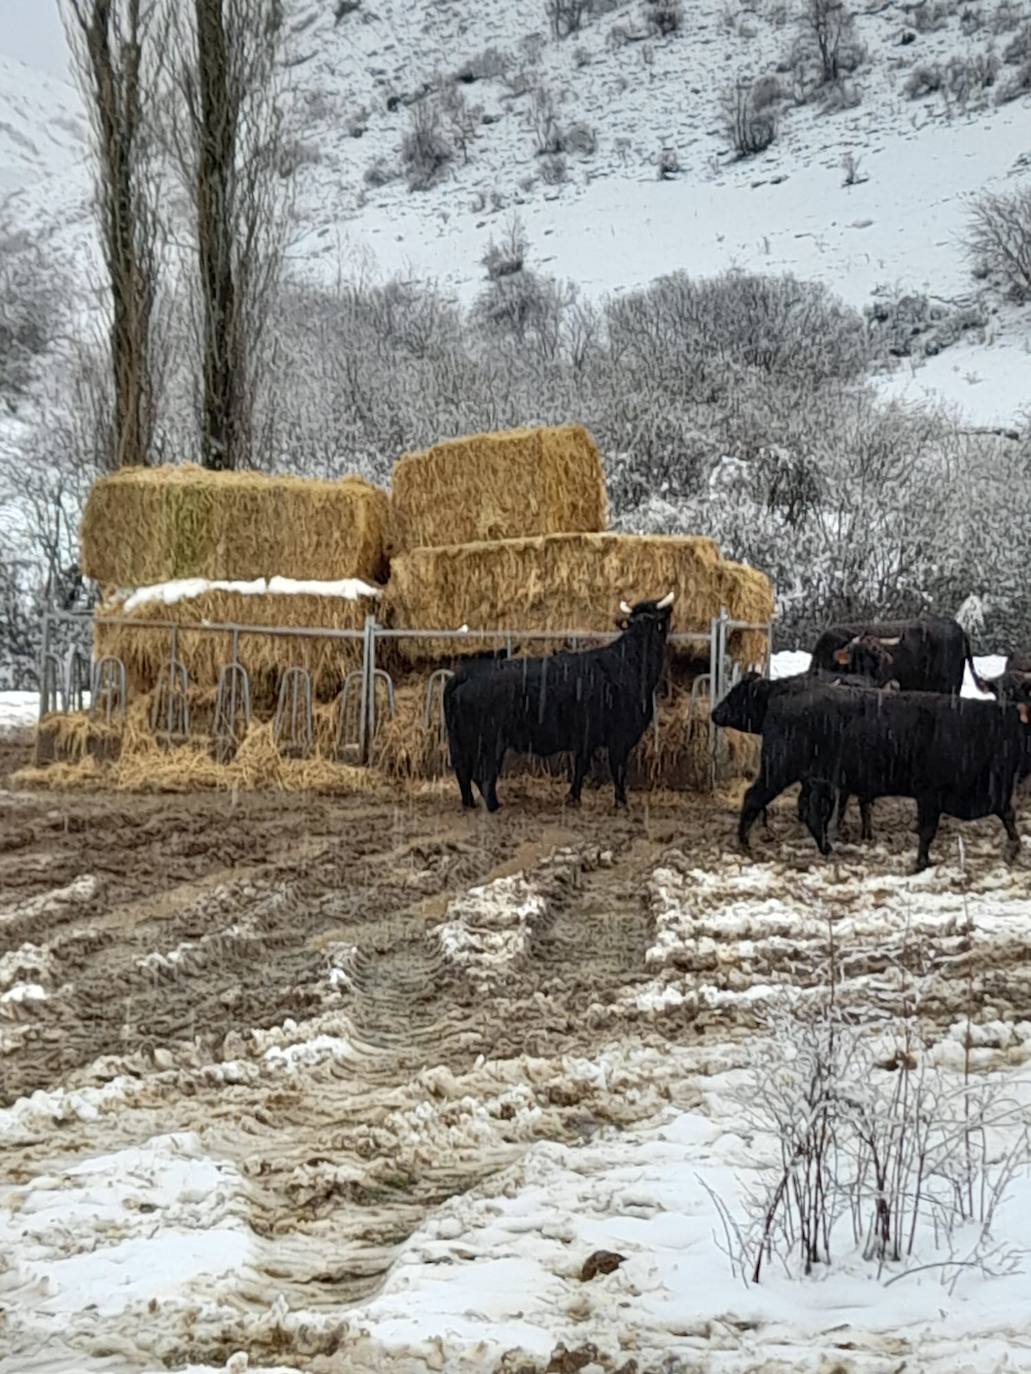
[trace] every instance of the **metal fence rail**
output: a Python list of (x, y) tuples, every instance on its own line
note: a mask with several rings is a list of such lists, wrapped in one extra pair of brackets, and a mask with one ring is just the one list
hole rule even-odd
[[(356, 756), (359, 763), (368, 765), (380, 720), (395, 713), (394, 679), (377, 663), (379, 647), (414, 640), (466, 643), (473, 641), (508, 648), (563, 642), (573, 646), (610, 644), (620, 636), (614, 631), (565, 630), (481, 629), (393, 629), (381, 625), (370, 615), (361, 630), (259, 625), (230, 622), (191, 624), (190, 633), (231, 635), (231, 656), (221, 673), (212, 739), (222, 754), (231, 754), (251, 718), (250, 680), (239, 659), (240, 638), (247, 636), (361, 643), (361, 667), (341, 675), (334, 756)], [(52, 711), (81, 709), (93, 624), (126, 626), (124, 619), (81, 612), (47, 612), (42, 619), (40, 666), (40, 717)], [(711, 708), (721, 700), (739, 678), (742, 669), (728, 654), (730, 635), (740, 631), (762, 632), (766, 637), (765, 661), (753, 665), (768, 673), (772, 652), (772, 624), (734, 620), (723, 610), (704, 631), (672, 633), (668, 642), (674, 646), (696, 645), (709, 668), (696, 677), (690, 696), (692, 713), (705, 684)], [(178, 654), (178, 637), (182, 627), (176, 620), (133, 619), (132, 628), (167, 631), (170, 640), (155, 702), (153, 726), (175, 741), (190, 735), (189, 676)], [(291, 665), (282, 682), (274, 722), (276, 739), (292, 752), (307, 753), (313, 746), (311, 677), (301, 667)], [(126, 713), (126, 666), (119, 659), (108, 656), (91, 664), (92, 712), (109, 722)], [(442, 667), (432, 673), (425, 689), (423, 716), (426, 728), (437, 727), (444, 742), (443, 687), (451, 670)], [(726, 753), (723, 732), (708, 719), (712, 786), (719, 781)], [(52, 650), (53, 632), (58, 625), (77, 627), (80, 640), (62, 658)], [(653, 725), (658, 742), (661, 729), (659, 704), (657, 700)]]

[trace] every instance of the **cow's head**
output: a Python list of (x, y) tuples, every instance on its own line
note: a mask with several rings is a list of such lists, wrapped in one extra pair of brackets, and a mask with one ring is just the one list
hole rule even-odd
[(664, 635), (668, 633), (675, 594), (671, 591), (659, 601), (641, 601), (631, 607), (625, 600), (621, 601), (619, 607), (620, 614), (616, 621), (617, 628), (625, 631), (633, 625), (645, 625), (659, 628)]
[(761, 733), (766, 715), (771, 687), (770, 681), (757, 672), (751, 671), (745, 673), (711, 712), (711, 720), (718, 726), (755, 734)]
[(883, 639), (870, 635), (858, 635), (834, 653), (834, 662), (851, 673), (866, 677), (873, 685), (886, 686), (896, 678), (895, 663), (892, 650), (900, 643), (899, 638)]

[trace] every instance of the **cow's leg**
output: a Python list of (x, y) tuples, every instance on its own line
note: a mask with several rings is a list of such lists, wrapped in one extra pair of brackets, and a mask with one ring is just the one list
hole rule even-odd
[(838, 838), (846, 838), (848, 831), (846, 816), (848, 805), (852, 794), (845, 789), (841, 789), (835, 798), (836, 806), (836, 813), (835, 828)]
[(861, 838), (865, 841), (872, 841), (873, 837), (871, 816), (872, 812), (872, 800), (869, 798), (860, 797), (859, 802), (861, 821)]
[(1015, 861), (1021, 852), (1021, 839), (1016, 824), (1015, 812), (1011, 800), (1007, 807), (996, 813), (1004, 826), (1008, 839), (1006, 854), (1007, 861), (1011, 863)]
[(745, 853), (750, 853), (749, 834), (756, 820), (772, 801), (783, 792), (793, 779), (782, 785), (761, 776), (747, 790), (744, 797), (738, 827), (738, 842)]
[(629, 750), (622, 744), (609, 746), (609, 761), (614, 787), (614, 803), (617, 808), (627, 808), (626, 781)]
[(590, 754), (585, 750), (580, 750), (574, 754), (571, 787), (566, 799), (569, 806), (580, 806), (582, 787), (590, 762)]
[(936, 835), (940, 820), (941, 809), (931, 800), (918, 799), (918, 817), (919, 837), (918, 852), (915, 871), (920, 873), (930, 865), (929, 848)]
[(825, 856), (830, 855), (831, 847), (828, 837), (828, 829), (838, 799), (836, 791), (830, 783), (818, 782), (807, 788), (807, 798), (805, 822), (821, 853)]
[(476, 802), (472, 787), (472, 768), (453, 739), (450, 748), (453, 769), (459, 786), (463, 809), (475, 808)]

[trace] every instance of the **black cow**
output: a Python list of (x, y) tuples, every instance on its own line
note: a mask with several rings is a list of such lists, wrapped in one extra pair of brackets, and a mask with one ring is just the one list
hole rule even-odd
[(455, 674), (445, 686), (443, 698), (451, 759), (465, 808), (475, 806), (472, 783), (478, 788), (490, 812), (499, 809), (496, 785), (507, 750), (545, 757), (568, 750), (573, 756), (573, 775), (568, 801), (578, 805), (586, 773), (596, 749), (607, 747), (617, 806), (625, 806), (627, 758), (652, 718), (654, 695), (663, 666), (673, 600), (672, 592), (662, 600), (641, 602), (632, 608), (621, 602), (620, 637), (605, 647), (577, 653), (565, 652), (543, 658), (512, 658), (488, 671)]
[[(810, 669), (806, 672), (772, 680), (766, 679), (756, 672), (746, 673), (712, 713), (712, 720), (718, 726), (761, 735), (770, 700), (788, 693), (806, 692), (814, 684), (831, 687), (867, 690), (898, 690), (894, 681), (881, 689), (874, 688), (869, 679), (857, 674), (833, 673)], [(867, 797), (860, 797), (861, 839), (872, 840), (871, 808), (872, 800)], [(809, 783), (803, 780), (798, 800), (798, 818), (804, 822), (809, 804)], [(837, 823), (840, 830), (843, 824), (850, 794), (843, 790), (838, 797)], [(767, 817), (763, 808), (764, 824)]]
[(814, 685), (806, 691), (783, 693), (769, 700), (765, 716), (759, 777), (746, 793), (739, 822), (739, 840), (747, 852), (749, 832), (761, 810), (795, 781), (809, 781), (805, 821), (822, 853), (830, 853), (827, 829), (837, 791), (844, 790), (868, 798), (891, 795), (916, 799), (919, 825), (918, 872), (929, 864), (929, 848), (943, 813), (969, 820), (996, 814), (1003, 823), (1009, 840), (1008, 855), (1012, 859), (1020, 848), (1012, 800), (1017, 780), (1031, 771), (1031, 707), (1006, 705), (921, 692), (881, 693)]
[(811, 664), (813, 668), (828, 671), (843, 669), (869, 677), (879, 686), (895, 679), (903, 691), (925, 691), (949, 694), (961, 692), (965, 666), (969, 665), (974, 681), (980, 683), (973, 662), (968, 635), (955, 620), (944, 617), (928, 617), (917, 620), (860, 623), (833, 625), (822, 632), (813, 650)]

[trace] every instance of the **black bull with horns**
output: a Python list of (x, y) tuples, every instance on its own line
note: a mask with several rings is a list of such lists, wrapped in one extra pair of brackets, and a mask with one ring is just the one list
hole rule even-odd
[(974, 667), (968, 636), (957, 621), (945, 617), (927, 617), (915, 620), (841, 624), (830, 626), (822, 632), (813, 650), (811, 668), (830, 672), (843, 670), (868, 677), (876, 686), (895, 681), (901, 690), (957, 694), (962, 690), (965, 666), (969, 666), (974, 682), (983, 687)]
[(606, 748), (618, 806), (626, 806), (626, 775), (629, 756), (652, 719), (656, 691), (664, 663), (674, 598), (672, 591), (660, 600), (620, 605), (619, 638), (605, 647), (538, 658), (514, 658), (456, 673), (448, 682), (442, 696), (452, 764), (465, 808), (475, 806), (474, 783), (490, 812), (499, 809), (496, 785), (507, 750), (544, 757), (569, 751), (574, 760), (569, 802), (579, 804), (583, 782), (596, 750)]

